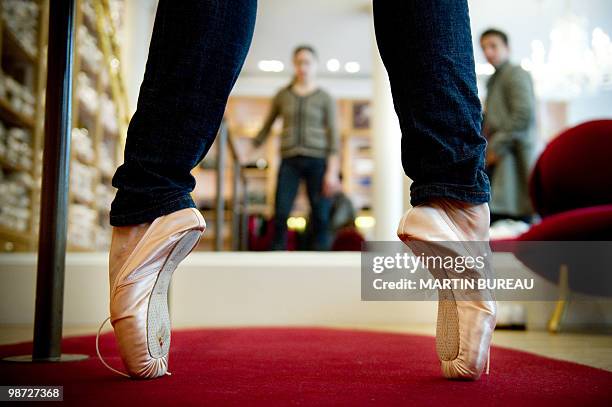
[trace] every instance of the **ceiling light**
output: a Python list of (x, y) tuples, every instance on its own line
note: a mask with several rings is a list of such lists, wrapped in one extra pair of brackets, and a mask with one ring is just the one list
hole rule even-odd
[(338, 59), (329, 59), (326, 64), (328, 71), (332, 72), (336, 72), (339, 71), (340, 67), (340, 63)]
[(281, 61), (277, 60), (262, 60), (258, 62), (258, 67), (261, 71), (268, 72), (282, 72), (284, 69), (284, 65)]
[(345, 65), (345, 70), (349, 73), (356, 73), (360, 71), (360, 65), (358, 62), (350, 61), (352, 62), (347, 62)]

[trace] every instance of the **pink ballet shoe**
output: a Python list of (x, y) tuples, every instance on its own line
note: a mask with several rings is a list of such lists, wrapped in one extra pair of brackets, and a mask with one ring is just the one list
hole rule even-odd
[[(496, 303), (491, 292), (487, 291), (466, 294), (466, 290), (439, 290), (438, 314), (436, 336), (436, 348), (440, 361), (443, 376), (449, 379), (477, 380), (485, 369), (488, 373), (490, 345), (496, 322)], [(403, 217), (398, 228), (398, 237), (417, 255), (423, 253), (428, 256), (438, 256), (449, 248), (458, 256), (456, 247), (464, 247), (458, 251), (471, 251), (478, 243), (461, 244), (444, 242), (482, 242), (488, 246), (489, 234), (489, 210), (487, 204), (471, 205), (457, 201), (441, 199), (409, 210)], [(453, 271), (429, 269), (436, 278), (449, 278)], [(475, 270), (470, 270), (472, 277), (486, 277)]]
[(197, 245), (205, 228), (205, 222), (199, 211), (193, 208), (187, 208), (156, 219), (149, 225), (145, 224), (128, 228), (127, 232), (114, 229), (109, 261), (110, 275), (110, 317), (104, 321), (98, 332), (98, 336), (105, 323), (110, 319), (127, 374), (112, 368), (101, 358), (97, 337), (96, 346), (100, 359), (104, 365), (113, 371), (127, 377), (145, 379), (155, 378), (167, 374), (171, 331), (167, 300), (168, 289), (172, 275), (177, 266)]

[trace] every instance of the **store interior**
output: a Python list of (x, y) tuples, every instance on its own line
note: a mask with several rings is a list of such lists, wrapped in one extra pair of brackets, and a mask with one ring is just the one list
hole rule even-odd
[[(256, 135), (268, 111), (272, 95), (292, 79), (291, 51), (297, 44), (313, 44), (320, 58), (318, 81), (337, 101), (338, 129), (341, 139), (340, 156), (343, 191), (354, 205), (356, 232), (365, 240), (382, 240), (392, 237), (393, 229), (386, 221), (386, 212), (393, 223), (398, 212), (409, 207), (409, 181), (403, 177), (398, 160), (391, 159), (396, 168), (387, 169), (375, 164), (372, 105), (376, 92), (377, 58), (370, 13), (365, 5), (353, 1), (287, 4), (270, 0), (259, 7), (254, 39), (243, 70), (229, 100), (224, 120), (231, 147), (224, 149), (223, 183), (217, 183), (217, 144), (203, 162), (192, 172), (198, 181), (193, 196), (200, 209), (206, 212), (209, 232), (197, 250), (267, 250), (267, 223), (273, 215), (276, 177), (280, 160), (278, 140), (281, 124), (278, 119), (269, 142), (256, 151), (249, 151), (250, 139)], [(111, 179), (120, 163), (129, 119), (135, 110), (147, 56), (147, 50), (157, 2), (141, 0), (133, 2), (110, 2), (109, 11), (88, 1), (79, 2), (76, 23), (77, 40), (74, 71), (73, 129), (68, 240), (70, 252), (91, 252), (107, 250), (111, 241), (108, 214), (114, 194)], [(512, 37), (512, 60), (531, 71), (537, 92), (537, 147), (540, 151), (563, 130), (590, 120), (608, 117), (611, 98), (606, 64), (554, 71), (556, 66), (570, 60), (603, 36), (604, 47), (609, 30), (604, 2), (553, 2), (543, 0), (521, 4), (520, 13), (504, 1), (494, 7), (474, 0), (470, 5), (480, 96), (486, 98), (486, 82), (492, 72), (479, 48), (478, 34), (491, 26), (506, 28)], [(37, 246), (40, 197), (45, 77), (45, 42), (45, 3), (9, 1), (3, 10), (2, 65), (2, 170), (3, 210), (0, 216), (0, 244), (3, 252), (34, 252)], [(302, 186), (288, 221), (290, 251), (304, 249), (303, 236), (308, 224), (308, 200)], [(375, 205), (377, 187), (384, 181), (403, 183), (394, 207), (384, 200)], [(574, 49), (559, 52), (563, 35), (569, 35), (579, 29)], [(248, 224), (236, 234), (232, 222), (241, 223), (246, 216)], [(218, 212), (217, 190), (221, 186), (223, 209)], [(503, 227), (496, 231), (503, 237), (523, 229), (507, 231)], [(240, 163), (239, 177), (234, 177), (234, 159)], [(216, 241), (216, 226), (220, 226), (221, 244)], [(549, 40), (556, 29), (561, 40)], [(317, 30), (310, 30), (310, 23), (317, 20)], [(295, 22), (295, 15), (305, 16)], [(277, 36), (278, 29), (287, 34)]]
[[(376, 47), (369, 0), (260, 0), (253, 42), (242, 71), (228, 101), (219, 136), (206, 158), (191, 172), (197, 181), (192, 196), (207, 222), (207, 230), (195, 251), (179, 268), (171, 285), (170, 304), (174, 329), (249, 327), (315, 327), (431, 336), (435, 334), (436, 302), (362, 301), (359, 278), (362, 241), (396, 241), (397, 222), (410, 206), (410, 180), (404, 175), (398, 151), (401, 136), (385, 72)], [(95, 334), (98, 325), (108, 314), (108, 251), (111, 242), (110, 207), (116, 191), (111, 183), (116, 168), (121, 165), (129, 121), (136, 108), (158, 1), (154, 0), (77, 0), (74, 62), (69, 202), (63, 324), (65, 337)], [(32, 340), (40, 208), (46, 203), (42, 191), (44, 127), (49, 0), (0, 0), (0, 345)], [(511, 60), (532, 75), (536, 98), (537, 154), (541, 154), (561, 133), (592, 120), (612, 120), (612, 3), (607, 0), (574, 1), (540, 0), (469, 0), (479, 97), (485, 102), (488, 78), (495, 72), (482, 53), (479, 35), (490, 26), (504, 30), (511, 38)], [(332, 242), (327, 252), (312, 252), (308, 247), (310, 209), (305, 186), (301, 185), (289, 218), (287, 252), (270, 251), (282, 124), (277, 120), (268, 142), (256, 150), (250, 147), (269, 110), (274, 94), (293, 79), (292, 50), (299, 44), (310, 44), (318, 51), (318, 84), (332, 95), (336, 103), (342, 193), (350, 200), (353, 212), (333, 231)], [(586, 293), (562, 291), (563, 280), (549, 280), (526, 266), (510, 253), (495, 253), (494, 266), (501, 276), (526, 273), (559, 294), (559, 300), (502, 302), (494, 345), (612, 372), (612, 303), (609, 298)], [(518, 239), (546, 217), (536, 213), (530, 222), (503, 220), (491, 226), (491, 239)], [(603, 269), (570, 272), (604, 274)]]

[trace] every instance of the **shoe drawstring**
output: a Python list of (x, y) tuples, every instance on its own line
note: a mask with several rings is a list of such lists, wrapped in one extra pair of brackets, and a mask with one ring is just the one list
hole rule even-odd
[[(101, 332), (101, 331), (105, 325), (110, 319), (111, 318), (110, 316), (104, 320), (100, 326), (97, 333), (96, 338), (96, 351), (99, 359), (104, 366), (111, 371), (125, 377), (129, 378), (131, 377), (127, 374), (116, 369), (112, 367), (105, 361), (100, 352), (99, 347), (99, 339)], [(165, 374), (171, 376), (169, 375), (173, 375), (170, 372), (166, 371)]]
[(108, 369), (122, 376), (127, 377), (131, 377), (129, 375), (116, 369), (112, 367), (108, 364), (106, 362), (102, 356), (99, 349), (99, 339), (101, 332), (101, 331), (105, 325), (110, 319), (112, 317), (108, 317), (103, 321), (98, 330), (96, 337), (96, 350), (98, 357), (104, 366)]

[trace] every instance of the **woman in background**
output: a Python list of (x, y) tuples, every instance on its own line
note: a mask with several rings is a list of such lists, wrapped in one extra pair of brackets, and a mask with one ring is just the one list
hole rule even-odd
[(339, 168), (337, 155), (338, 145), (338, 137), (335, 121), (335, 102), (331, 96), (316, 84), (317, 58), (315, 50), (309, 46), (298, 46), (293, 53), (293, 60), (295, 75), (291, 83), (279, 91), (273, 99), (271, 109), (261, 130), (254, 140), (255, 147), (259, 147), (269, 136), (272, 125), (278, 116), (282, 117), (283, 125), (280, 150), (282, 158), (279, 170), (275, 199), (274, 234), (271, 250), (282, 250), (286, 249), (287, 221), (296, 197), (300, 180), (305, 180), (308, 197), (311, 207), (311, 217), (313, 236), (312, 249), (317, 250), (327, 250), (329, 246), (328, 228), (330, 208), (329, 195), (339, 188)]

